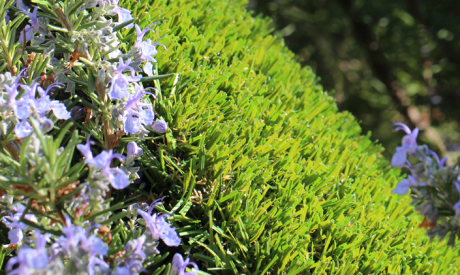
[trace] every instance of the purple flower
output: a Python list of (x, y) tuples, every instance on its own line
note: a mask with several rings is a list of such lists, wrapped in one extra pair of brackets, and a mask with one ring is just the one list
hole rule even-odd
[[(34, 128), (25, 120), (30, 117), (32, 113), (37, 113), (44, 119), (45, 115), (51, 111), (52, 111), (57, 119), (66, 119), (70, 118), (70, 112), (68, 112), (64, 104), (56, 100), (51, 100), (47, 94), (52, 88), (63, 85), (60, 83), (53, 83), (47, 87), (46, 91), (39, 87), (39, 83), (35, 81), (29, 86), (27, 85), (20, 84), (16, 80), (14, 84), (4, 86), (8, 94), (9, 100), (8, 104), (13, 110), (14, 115), (21, 121), (15, 126), (14, 132), (18, 138), (24, 138), (31, 134)], [(22, 88), (25, 92), (21, 98), (17, 100), (16, 98), (19, 94), (18, 88)], [(36, 99), (37, 91), (40, 97)], [(48, 122), (50, 120), (42, 120)]]
[[(41, 269), (45, 268), (48, 263), (48, 254), (46, 250), (46, 246), (48, 234), (42, 235), (39, 230), (35, 230), (35, 248), (31, 248), (25, 245), (21, 246), (18, 252), (16, 257), (11, 258), (8, 262), (6, 266), (6, 270), (9, 275), (26, 275), (31, 273), (28, 271), (37, 271), (37, 269)], [(11, 268), (18, 263), (18, 267), (14, 269)]]
[[(129, 65), (132, 59), (128, 59), (125, 64), (120, 56), (119, 61), (119, 65), (115, 72), (113, 73), (111, 81), (111, 85), (108, 91), (108, 95), (111, 100), (118, 99), (116, 100), (121, 100), (129, 94), (127, 90), (129, 83), (134, 83), (139, 81), (143, 76), (134, 76), (135, 70)], [(131, 76), (122, 75), (124, 70), (128, 70), (131, 72)]]
[(152, 67), (150, 63), (151, 62), (156, 62), (156, 60), (153, 56), (157, 54), (158, 52), (156, 48), (157, 44), (162, 46), (167, 50), (166, 46), (164, 44), (153, 42), (150, 38), (143, 42), (143, 38), (145, 34), (149, 31), (154, 31), (148, 27), (152, 25), (157, 23), (151, 23), (147, 28), (142, 31), (138, 25), (135, 25), (137, 36), (134, 46), (135, 47), (139, 48), (141, 51), (141, 55), (140, 57), (141, 61), (147, 61), (147, 62), (144, 66), (144, 72), (150, 76), (152, 75)]
[(15, 0), (13, 4), (16, 5), (17, 8), (23, 10), (27, 10), (30, 8), (24, 4), (22, 0)]
[(410, 187), (413, 186), (426, 186), (426, 183), (418, 183), (415, 177), (413, 177), (410, 175), (407, 177), (410, 179), (404, 179), (399, 183), (398, 183), (396, 187), (392, 192), (393, 193), (400, 195), (404, 195), (408, 192)]
[(182, 255), (178, 253), (176, 253), (173, 258), (172, 266), (171, 270), (170, 275), (197, 275), (197, 272), (193, 270), (189, 272), (186, 272), (186, 270), (187, 266), (191, 265), (194, 269), (199, 270), (198, 266), (193, 262), (192, 263), (189, 259), (189, 255), (184, 262)]
[(392, 158), (391, 165), (395, 167), (399, 166), (403, 166), (407, 160), (407, 153), (414, 153), (417, 148), (416, 138), (419, 132), (419, 128), (415, 128), (412, 132), (408, 126), (402, 123), (392, 123), (397, 126), (396, 130), (403, 130), (408, 134), (403, 137), (402, 142), (402, 146), (396, 148), (396, 152)]
[(157, 216), (156, 212), (152, 217), (151, 214), (155, 206), (162, 203), (157, 202), (160, 200), (156, 200), (150, 207), (148, 211), (146, 212), (142, 210), (138, 209), (137, 211), (142, 217), (145, 220), (147, 228), (148, 228), (154, 240), (162, 239), (167, 246), (177, 246), (180, 244), (181, 240), (178, 235), (174, 228), (172, 228), (170, 224), (163, 218), (169, 214), (166, 214)]
[(123, 265), (123, 267), (117, 266), (115, 270), (115, 275), (133, 275), (128, 267), (124, 267)]
[(39, 30), (39, 27), (37, 15), (38, 6), (36, 6), (33, 11), (34, 12), (30, 13), (29, 12), (25, 10), (23, 10), (18, 12), (26, 14), (30, 19), (29, 22), (31, 26), (32, 30), (33, 30), (36, 32), (40, 31)]
[(33, 128), (30, 124), (30, 123), (24, 120), (15, 125), (14, 131), (17, 137), (21, 139), (22, 139), (28, 136), (33, 132)]
[(146, 89), (142, 89), (139, 85), (135, 83), (135, 94), (130, 94), (128, 100), (124, 109), (122, 113), (123, 119), (124, 129), (127, 134), (132, 133), (138, 133), (141, 129), (142, 125), (148, 125), (153, 123), (154, 118), (154, 114), (153, 109), (151, 104), (141, 102), (142, 96), (146, 94), (153, 95), (153, 94), (145, 92)]
[(118, 168), (111, 168), (111, 163), (114, 158), (122, 159), (126, 158), (122, 155), (117, 153), (113, 153), (112, 149), (108, 151), (102, 151), (99, 155), (95, 157), (90, 161), (87, 161), (89, 165), (102, 169), (102, 174), (111, 184), (113, 188), (118, 190), (126, 187), (130, 184), (129, 179), (125, 172)]
[[(2, 217), (2, 221), (6, 227), (10, 228), (8, 236), (12, 244), (17, 244), (21, 242), (23, 238), (23, 232), (28, 226), (19, 220), (23, 214), (25, 208), (22, 204), (18, 204), (11, 207), (11, 210), (15, 212), (14, 214), (8, 211), (10, 215)], [(27, 214), (23, 217), (26, 219), (33, 222), (37, 222), (36, 217), (32, 214)]]
[(433, 156), (436, 160), (439, 168), (442, 168), (444, 166), (448, 159), (449, 158), (445, 157), (441, 159), (439, 159), (438, 155), (433, 151), (432, 150), (428, 150), (428, 153)]
[[(131, 13), (132, 12), (128, 10), (117, 6), (113, 10), (113, 12), (117, 13), (118, 17), (118, 24), (121, 24), (134, 18), (132, 17)], [(134, 25), (131, 23), (124, 27), (126, 29), (131, 29)]]
[[(97, 4), (101, 6), (105, 4), (109, 6), (110, 7), (114, 7), (106, 14), (109, 15), (118, 15), (118, 23), (120, 24), (130, 20), (133, 19), (133, 18), (130, 11), (126, 9), (119, 7), (119, 0), (96, 0)], [(128, 25), (123, 28), (130, 29), (133, 27), (133, 24), (128, 24)]]
[(144, 65), (143, 70), (148, 76), (153, 76), (153, 67), (152, 63), (148, 62)]
[[(37, 82), (34, 82), (31, 87), (30, 92), (30, 98), (33, 98), (32, 104), (36, 112), (40, 114), (43, 117), (52, 110), (56, 118), (61, 119), (67, 120), (71, 117), (71, 113), (66, 109), (65, 105), (57, 100), (51, 100), (49, 96), (47, 95), (50, 90), (55, 87), (64, 85), (61, 83), (53, 83), (47, 87), (46, 91), (39, 87)], [(41, 98), (35, 99), (36, 90)], [(29, 87), (27, 86), (22, 87), (27, 90)]]
[(103, 169), (103, 174), (111, 184), (113, 188), (118, 190), (126, 188), (130, 184), (129, 179), (129, 178), (124, 171), (118, 168), (110, 168), (106, 169)]
[[(453, 207), (453, 209), (456, 213), (455, 217), (458, 219), (460, 219), (460, 199)], [(457, 191), (458, 193), (459, 191), (459, 197), (460, 195), (460, 183), (456, 181), (454, 183), (456, 187)]]
[(125, 247), (126, 255), (128, 259), (120, 266), (116, 266), (116, 273), (114, 274), (121, 275), (132, 275), (139, 274), (143, 268), (143, 263), (146, 257), (146, 255), (143, 250), (144, 244), (146, 237), (145, 235), (141, 235), (138, 239), (131, 240), (127, 243)]
[(142, 155), (143, 151), (140, 147), (138, 147), (136, 142), (132, 141), (127, 144), (127, 157), (131, 159), (138, 158)]
[(71, 220), (68, 215), (65, 215), (65, 227), (61, 229), (64, 235), (59, 237), (56, 242), (59, 246), (61, 253), (72, 253), (76, 247), (88, 253), (102, 256), (107, 255), (108, 249), (107, 245), (100, 239), (94, 234), (90, 235), (89, 234), (96, 226), (89, 226), (86, 230), (79, 226), (72, 225)]
[(460, 199), (453, 207), (453, 209), (455, 212), (456, 213), (455, 216), (457, 219), (460, 219)]
[(85, 145), (81, 144), (77, 145), (77, 149), (82, 153), (85, 158), (85, 163), (91, 166), (102, 170), (102, 176), (106, 178), (115, 189), (123, 189), (130, 184), (129, 179), (125, 172), (118, 168), (112, 168), (111, 163), (114, 158), (123, 159), (126, 157), (118, 153), (113, 153), (112, 149), (108, 151), (103, 151), (94, 158), (91, 151), (91, 146), (90, 135), (87, 140), (87, 142)]
[(23, 43), (24, 41), (24, 32), (26, 36), (25, 39), (26, 42), (32, 40), (33, 36), (33, 30), (30, 25), (26, 25), (23, 31), (20, 32), (19, 40), (18, 41), (19, 43)]
[(85, 163), (88, 164), (87, 160), (88, 161), (93, 159), (93, 156), (91, 150), (91, 145), (94, 145), (94, 142), (90, 140), (90, 138), (92, 135), (92, 133), (88, 136), (86, 144), (79, 144), (77, 145), (77, 149), (82, 153), (85, 158)]
[(69, 217), (70, 216), (65, 215), (65, 227), (61, 229), (64, 235), (59, 237), (52, 246), (53, 258), (62, 256), (65, 257), (74, 257), (77, 255), (88, 255), (87, 272), (89, 274), (94, 274), (95, 267), (108, 268), (108, 264), (103, 261), (103, 256), (107, 255), (108, 247), (105, 243), (94, 234), (90, 235), (91, 230), (98, 226), (95, 225), (91, 226), (85, 230), (80, 226), (73, 226)]
[(149, 127), (152, 128), (155, 132), (160, 133), (165, 133), (167, 131), (168, 127), (166, 122), (162, 120), (157, 120), (159, 121), (156, 121)]

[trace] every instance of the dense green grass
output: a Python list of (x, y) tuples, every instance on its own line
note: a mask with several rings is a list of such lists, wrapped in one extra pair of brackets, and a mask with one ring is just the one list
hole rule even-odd
[[(399, 178), (399, 172), (391, 170), (380, 154), (382, 148), (360, 134), (360, 126), (348, 112), (338, 112), (333, 98), (326, 94), (309, 68), (301, 68), (280, 38), (269, 35), (268, 21), (245, 13), (245, 1), (189, 0), (124, 2), (125, 7), (135, 10), (133, 15), (142, 18), (141, 27), (151, 22), (161, 21), (150, 36), (155, 39), (164, 36), (161, 40), (170, 49), (157, 55), (159, 74), (180, 73), (179, 78), (161, 79), (161, 94), (155, 108), (171, 127), (163, 142), (145, 142), (150, 151), (141, 161), (146, 177), (154, 183), (151, 190), (155, 196), (167, 195), (167, 210), (173, 208), (175, 221), (186, 247), (192, 246), (192, 259), (205, 271), (217, 274), (397, 274), (456, 274), (459, 263), (459, 248), (447, 248), (444, 243), (429, 243), (423, 229), (416, 228), (421, 220), (409, 204), (409, 197), (399, 197), (390, 193)], [(133, 30), (125, 30), (125, 42), (132, 43), (135, 37)], [(194, 192), (201, 192), (201, 198)]]

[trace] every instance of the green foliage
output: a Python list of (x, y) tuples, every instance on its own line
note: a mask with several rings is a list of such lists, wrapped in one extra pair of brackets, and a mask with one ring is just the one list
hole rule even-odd
[[(125, 2), (124, 7), (134, 11), (132, 16), (140, 18), (142, 28), (150, 22), (160, 22), (153, 37), (166, 45), (170, 51), (158, 53), (157, 74), (181, 73), (152, 84), (159, 89), (155, 110), (171, 126), (164, 139), (165, 144), (147, 141), (144, 146), (144, 156), (140, 161), (147, 178), (153, 182), (151, 193), (167, 195), (180, 236), (192, 247), (192, 260), (197, 262), (203, 270), (216, 274), (353, 274), (455, 274), (458, 268), (458, 247), (451, 249), (444, 244), (430, 243), (417, 226), (421, 222), (409, 205), (409, 198), (393, 196), (390, 191), (400, 178), (398, 172), (391, 170), (381, 155), (382, 148), (369, 140), (369, 136), (360, 136), (360, 126), (348, 112), (338, 113), (333, 99), (323, 92), (310, 68), (301, 68), (280, 38), (269, 35), (267, 20), (253, 17), (244, 11), (245, 2), (205, 0), (192, 1), (184, 0), (173, 1)], [(134, 30), (125, 30), (123, 40), (130, 45), (135, 41)]]

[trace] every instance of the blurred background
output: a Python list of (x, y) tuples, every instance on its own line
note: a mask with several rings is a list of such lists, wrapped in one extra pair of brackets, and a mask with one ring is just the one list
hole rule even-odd
[(283, 37), (287, 46), (297, 55), (300, 63), (304, 66), (310, 66), (314, 70), (325, 90), (334, 96), (340, 110), (348, 110), (360, 121), (364, 134), (371, 130), (373, 140), (378, 140), (386, 148), (384, 155), (389, 159), (395, 151), (395, 147), (400, 146), (403, 133), (394, 133), (391, 126), (393, 122), (403, 122), (412, 127), (420, 127), (419, 143), (426, 143), (441, 156), (448, 156), (451, 162), (456, 161), (460, 150), (460, 135), (459, 131), (460, 105), (460, 0), (454, 0), (292, 0), (250, 0), (247, 8), (255, 13), (272, 18), (275, 32)]

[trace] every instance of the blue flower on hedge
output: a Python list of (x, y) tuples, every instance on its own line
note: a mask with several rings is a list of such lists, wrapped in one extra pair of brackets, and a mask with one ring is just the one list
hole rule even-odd
[(154, 122), (150, 127), (152, 129), (156, 132), (161, 134), (166, 132), (168, 128), (167, 123), (165, 121), (161, 120), (158, 120)]
[(151, 214), (155, 206), (161, 204), (158, 199), (152, 204), (147, 212), (139, 209), (137, 211), (142, 217), (145, 221), (146, 225), (154, 240), (162, 239), (164, 243), (168, 246), (180, 246), (181, 240), (178, 235), (174, 228), (172, 228), (170, 224), (165, 220), (165, 216), (168, 216), (168, 214), (159, 215), (158, 216), (156, 212), (153, 216)]
[(108, 180), (114, 189), (123, 189), (130, 184), (129, 178), (124, 171), (118, 168), (114, 168), (110, 167), (113, 159), (118, 158), (120, 161), (126, 157), (118, 153), (113, 153), (112, 149), (108, 151), (103, 151), (98, 155), (94, 158), (91, 150), (91, 146), (92, 142), (90, 140), (91, 135), (89, 135), (86, 144), (81, 144), (77, 145), (77, 149), (82, 153), (85, 158), (85, 163), (92, 167), (96, 168), (101, 169), (101, 173), (103, 177)]
[[(460, 200), (453, 206), (453, 210), (454, 210), (456, 214), (455, 217), (458, 219), (460, 219)], [(459, 192), (459, 198), (460, 196), (460, 183), (456, 181), (454, 183), (456, 187), (458, 194)]]
[[(56, 118), (66, 120), (70, 118), (70, 112), (68, 112), (65, 105), (57, 100), (51, 100), (47, 93), (53, 88), (62, 85), (61, 83), (54, 83), (48, 86), (46, 90), (44, 90), (40, 87), (38, 82), (34, 81), (30, 86), (20, 84), (16, 82), (10, 85), (5, 85), (5, 88), (8, 94), (9, 100), (8, 106), (13, 109), (13, 112), (19, 121), (14, 130), (17, 137), (20, 138), (26, 138), (33, 130), (32, 126), (26, 120), (33, 114), (32, 109), (43, 118), (52, 110)], [(21, 98), (17, 100), (16, 98), (19, 94), (19, 88), (22, 88), (25, 92)], [(40, 97), (36, 98), (37, 91)]]
[[(113, 11), (117, 13), (118, 17), (118, 24), (121, 24), (134, 18), (132, 16), (130, 11), (129, 10), (116, 6)], [(131, 29), (134, 26), (132, 23), (127, 25), (123, 28), (127, 29)]]
[(38, 22), (37, 13), (38, 7), (35, 7), (32, 13), (30, 13), (24, 9), (18, 12), (23, 13), (27, 15), (30, 19), (29, 21), (30, 25), (26, 25), (23, 31), (20, 32), (19, 42), (22, 43), (24, 40), (24, 32), (26, 35), (25, 40), (28, 41), (32, 40), (33, 36), (33, 31), (38, 32), (39, 30), (39, 26)]
[[(128, 65), (131, 63), (131, 59), (128, 59), (125, 64), (120, 56), (119, 60), (119, 64), (115, 72), (113, 73), (111, 81), (111, 86), (109, 87), (108, 94), (110, 100), (121, 100), (125, 97), (129, 95), (129, 92), (127, 91), (129, 83), (134, 83), (139, 81), (143, 76), (135, 76), (134, 68)], [(131, 72), (131, 76), (127, 76), (122, 73), (126, 70), (128, 70)]]
[(402, 123), (393, 123), (392, 126), (398, 126), (395, 130), (401, 130), (405, 131), (407, 135), (404, 136), (402, 140), (402, 146), (396, 148), (396, 152), (393, 156), (391, 161), (391, 165), (395, 167), (405, 165), (407, 158), (407, 153), (414, 153), (417, 148), (416, 138), (419, 132), (419, 128), (415, 128), (412, 132), (408, 126)]
[(24, 33), (25, 35), (25, 40), (26, 42), (32, 40), (33, 38), (33, 30), (30, 25), (26, 25), (24, 29), (20, 32), (20, 36), (19, 37), (18, 42), (23, 43), (24, 41)]
[[(12, 257), (7, 263), (5, 268), (7, 273), (10, 275), (37, 274), (38, 269), (42, 269), (46, 267), (48, 263), (49, 258), (46, 249), (47, 238), (48, 234), (41, 235), (39, 230), (36, 230), (34, 235), (35, 237), (35, 248), (32, 248), (26, 245), (21, 246), (18, 252), (16, 257)], [(18, 265), (14, 270), (13, 265)]]
[(141, 61), (148, 61), (144, 66), (144, 72), (150, 76), (152, 75), (152, 66), (151, 62), (157, 62), (153, 56), (157, 54), (158, 52), (156, 48), (157, 45), (161, 45), (167, 50), (166, 46), (164, 44), (153, 42), (150, 38), (143, 42), (144, 35), (149, 31), (153, 31), (153, 29), (147, 28), (152, 25), (157, 23), (153, 23), (146, 27), (142, 32), (138, 25), (135, 25), (136, 32), (137, 36), (136, 41), (133, 47), (138, 47), (141, 51)]
[(16, 0), (13, 2), (13, 6), (14, 5), (19, 9), (23, 10), (27, 10), (30, 8), (24, 4), (22, 0)]
[(198, 266), (193, 262), (189, 261), (189, 257), (188, 255), (184, 262), (182, 255), (178, 253), (176, 253), (173, 258), (173, 260), (170, 275), (197, 275), (197, 272), (193, 270), (188, 272), (186, 272), (186, 270), (187, 266), (191, 265), (194, 269), (199, 270)]
[(442, 168), (444, 166), (448, 159), (449, 158), (445, 157), (441, 159), (439, 159), (438, 155), (433, 151), (432, 150), (428, 150), (428, 153), (433, 156), (436, 160), (439, 168)]
[(142, 148), (138, 147), (136, 142), (132, 141), (127, 143), (127, 157), (132, 160), (140, 157), (143, 153), (143, 152)]
[[(20, 222), (20, 218), (21, 218), (26, 207), (21, 204), (17, 204), (13, 206), (12, 205), (11, 210), (15, 212), (13, 213), (9, 211), (9, 215), (2, 218), (2, 222), (4, 223), (6, 227), (10, 228), (10, 231), (8, 233), (8, 237), (12, 245), (13, 244), (17, 244), (21, 242), (24, 236), (23, 230), (25, 230), (28, 226), (22, 222)], [(32, 214), (25, 214), (24, 217), (26, 219), (33, 222), (37, 222), (36, 217)]]
[(103, 260), (103, 256), (106, 256), (108, 252), (108, 246), (94, 234), (90, 235), (91, 230), (98, 226), (94, 225), (90, 226), (86, 230), (80, 226), (72, 225), (69, 216), (65, 215), (65, 226), (62, 230), (63, 236), (60, 236), (51, 247), (52, 257), (54, 259), (60, 257), (71, 259), (78, 256), (80, 261), (86, 261), (86, 263), (80, 267), (85, 270), (79, 270), (78, 274), (94, 274), (95, 269), (106, 269), (110, 266)]
[(116, 275), (132, 275), (139, 274), (143, 269), (143, 263), (146, 257), (146, 255), (143, 250), (143, 248), (146, 237), (145, 235), (141, 235), (138, 239), (131, 240), (126, 244), (125, 249), (126, 255), (128, 255), (128, 260), (120, 266), (117, 266), (115, 272)]
[(409, 174), (408, 179), (404, 179), (399, 183), (398, 183), (396, 187), (392, 192), (393, 193), (400, 195), (404, 195), (408, 192), (410, 187), (413, 186), (426, 186), (426, 183), (418, 183), (417, 179)]
[(132, 133), (138, 133), (141, 129), (142, 125), (148, 125), (153, 123), (154, 118), (154, 114), (152, 104), (142, 103), (142, 96), (147, 94), (154, 96), (154, 95), (144, 91), (147, 89), (143, 89), (135, 82), (135, 93), (129, 95), (127, 103), (122, 113), (123, 118), (124, 129), (127, 134)]
[[(119, 0), (96, 0), (95, 2), (101, 6), (105, 4), (112, 8), (108, 13), (107, 11), (106, 15), (118, 15), (118, 24), (121, 24), (132, 19), (134, 19), (133, 18), (130, 11), (126, 9), (119, 7)], [(133, 24), (129, 24), (123, 28), (127, 29), (131, 29), (133, 26)], [(97, 4), (93, 4), (88, 6), (88, 7), (92, 7), (96, 5)]]

